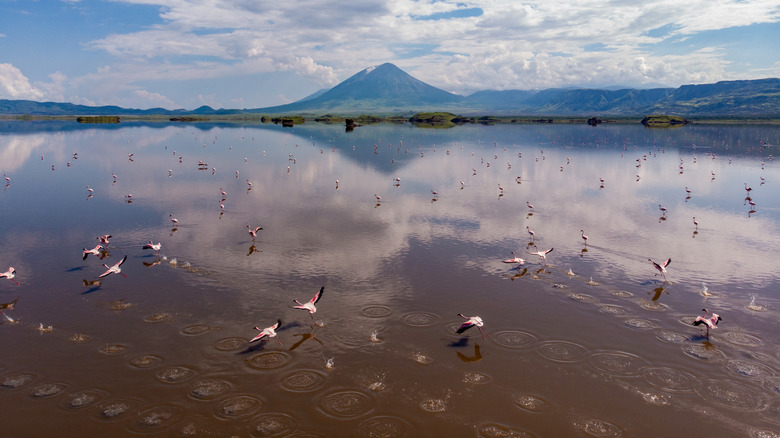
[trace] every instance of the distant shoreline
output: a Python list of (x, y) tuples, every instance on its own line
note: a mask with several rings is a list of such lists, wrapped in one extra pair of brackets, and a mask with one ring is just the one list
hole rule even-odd
[[(354, 119), (358, 126), (379, 123), (410, 123), (411, 117), (395, 115), (365, 115), (348, 117), (342, 116), (306, 114), (293, 115), (289, 114), (244, 114), (222, 115), (203, 115), (180, 117), (175, 117), (168, 115), (119, 115), (99, 117), (104, 119), (108, 117), (116, 118), (121, 121), (131, 122), (135, 121), (169, 123), (200, 123), (271, 124), (272, 120), (293, 119), (297, 124), (304, 123), (344, 124), (345, 119)], [(480, 116), (459, 116), (460, 122), (455, 124), (481, 124), (485, 125), (500, 124), (588, 124), (589, 116), (555, 116), (533, 115), (502, 116), (482, 115)], [(686, 118), (689, 124), (753, 125), (757, 124), (780, 125), (780, 118), (768, 116), (707, 116)], [(87, 115), (0, 115), (0, 120), (25, 121), (77, 121), (80, 117), (84, 118), (95, 117)], [(602, 124), (639, 124), (644, 116), (597, 116)]]

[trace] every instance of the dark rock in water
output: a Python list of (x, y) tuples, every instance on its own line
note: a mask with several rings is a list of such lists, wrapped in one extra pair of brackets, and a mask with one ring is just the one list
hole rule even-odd
[(592, 117), (587, 120), (588, 125), (595, 126), (602, 123), (602, 120), (597, 117)]

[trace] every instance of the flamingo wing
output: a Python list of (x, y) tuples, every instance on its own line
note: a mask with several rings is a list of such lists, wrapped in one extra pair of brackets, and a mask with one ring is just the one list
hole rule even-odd
[(118, 267), (122, 265), (127, 259), (127, 255), (125, 255), (118, 263), (113, 266)]
[(324, 291), (324, 285), (314, 296), (310, 301), (311, 304), (315, 304), (318, 302), (322, 295)]
[[(266, 336), (267, 336), (267, 334), (266, 332), (262, 332), (256, 336), (249, 341), (250, 343), (261, 339)], [(257, 328), (256, 326), (255, 328), (259, 330), (258, 326)]]
[(107, 267), (107, 270), (103, 273), (99, 275), (99, 278), (103, 278), (106, 277), (112, 273), (112, 270), (105, 265), (105, 264), (103, 265)]
[(661, 264), (661, 266), (665, 268), (666, 267), (670, 264), (671, 260), (671, 258), (668, 258), (666, 261)]
[(475, 325), (475, 323), (471, 321), (465, 321), (456, 331), (457, 334), (461, 334), (467, 330)]

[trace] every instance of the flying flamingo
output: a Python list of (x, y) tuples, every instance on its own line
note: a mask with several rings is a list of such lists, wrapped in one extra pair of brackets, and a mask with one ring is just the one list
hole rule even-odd
[(161, 249), (161, 242), (156, 243), (155, 245), (151, 239), (149, 243), (144, 245), (142, 249), (151, 249), (155, 251), (158, 254)]
[(253, 242), (255, 239), (258, 231), (263, 230), (263, 228), (261, 227), (257, 227), (253, 229), (252, 230), (251, 226), (247, 225), (248, 231), (248, 232), (252, 238)]
[(170, 219), (170, 220), (173, 226), (176, 226), (178, 223), (179, 222), (178, 219), (174, 218), (172, 214), (169, 215)]
[(468, 317), (460, 313), (457, 315), (467, 320), (456, 330), (456, 334), (461, 334), (473, 326), (477, 327), (484, 341), (487, 334), (487, 332), (482, 329), (484, 325), (483, 321), (480, 316), (474, 316)]
[(518, 263), (518, 266), (524, 264), (525, 260), (516, 256), (514, 250), (511, 253), (513, 258), (505, 260), (501, 261), (504, 263)]
[[(258, 327), (253, 327), (258, 330), (262, 332), (249, 341), (250, 343), (261, 339), (267, 336), (273, 338), (277, 337), (276, 329), (280, 327), (283, 322), (279, 319), (276, 324), (262, 329)], [(278, 338), (277, 340), (281, 346), (282, 344)]]
[(581, 230), (581, 237), (585, 243), (585, 246), (587, 246), (587, 244), (588, 236), (584, 234), (584, 230)]
[(97, 256), (100, 254), (100, 250), (103, 247), (99, 244), (92, 249), (83, 248), (83, 260), (86, 260), (89, 254), (90, 255), (91, 254)]
[(125, 277), (127, 277), (126, 275), (121, 273), (121, 269), (120, 266), (127, 260), (127, 254), (118, 262), (110, 267), (104, 263), (103, 265), (107, 270), (103, 274), (99, 275), (99, 278), (102, 278), (114, 273), (119, 274)]
[(108, 234), (107, 235), (99, 236), (96, 239), (100, 241), (100, 243), (106, 245), (110, 243), (108, 239), (112, 237), (112, 235)]
[(299, 305), (293, 307), (296, 309), (307, 310), (310, 316), (315, 323), (313, 316), (317, 311), (315, 304), (319, 301), (324, 291), (324, 285), (311, 299), (310, 301), (304, 304), (300, 303), (297, 299), (292, 300)]
[(14, 279), (15, 275), (16, 275), (16, 271), (13, 267), (9, 267), (7, 271), (2, 273), (0, 273), (0, 278), (5, 278), (9, 279), (13, 281), (18, 285), (20, 285), (20, 283)]
[(12, 301), (8, 303), (4, 303), (0, 304), (0, 314), (2, 314), (5, 318), (11, 322), (16, 322), (12, 318), (5, 314), (4, 311), (9, 310), (13, 310), (19, 298), (18, 297)]
[(705, 323), (706, 329), (706, 337), (709, 338), (709, 329), (716, 329), (718, 322), (722, 320), (722, 319), (719, 315), (714, 313), (708, 318), (707, 317), (708, 312), (707, 309), (702, 309), (703, 312), (705, 312), (704, 316), (697, 316), (696, 320), (693, 323), (693, 325), (698, 326)]
[(531, 252), (530, 254), (539, 256), (542, 261), (546, 264), (546, 255), (554, 250), (554, 248), (551, 248), (545, 251), (539, 251)]
[(655, 268), (663, 275), (665, 281), (667, 281), (665, 275), (666, 271), (667, 273), (666, 267), (670, 264), (671, 260), (671, 258), (669, 258), (664, 262), (661, 264), (659, 264), (653, 261), (649, 258), (648, 260), (652, 263)]

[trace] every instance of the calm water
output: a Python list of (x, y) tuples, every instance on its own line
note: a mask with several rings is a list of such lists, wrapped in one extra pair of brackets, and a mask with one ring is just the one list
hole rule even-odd
[[(60, 123), (4, 122), (0, 131), (0, 171), (11, 179), (0, 193), (0, 271), (13, 265), (20, 283), (0, 278), (0, 303), (18, 300), (1, 324), (0, 397), (4, 435), (52, 437), (67, 427), (83, 436), (134, 434), (202, 436), (627, 436), (780, 436), (780, 282), (777, 271), (780, 248), (780, 172), (773, 156), (780, 154), (780, 127), (699, 126), (654, 130), (636, 126), (464, 126), (446, 130), (417, 129), (408, 125), (365, 126), (347, 134), (341, 126), (306, 124), (294, 127), (125, 123), (109, 127)], [(708, 339), (692, 323), (705, 307), (724, 319)], [(473, 328), (458, 336), (459, 314), (482, 316), (488, 339)], [(308, 301), (324, 285), (325, 291), (313, 319), (292, 300)], [(93, 248), (104, 233), (113, 235), (101, 256), (82, 259), (82, 248)], [(281, 318), (277, 338), (249, 344), (248, 340)], [(127, 255), (122, 271), (95, 282), (100, 274)], [(671, 261), (664, 282), (648, 259)], [(518, 269), (504, 262), (513, 252), (528, 261)], [(141, 247), (150, 241), (163, 243), (159, 255)], [(545, 264), (529, 252), (551, 249)], [(246, 225), (263, 228), (253, 242)]]

